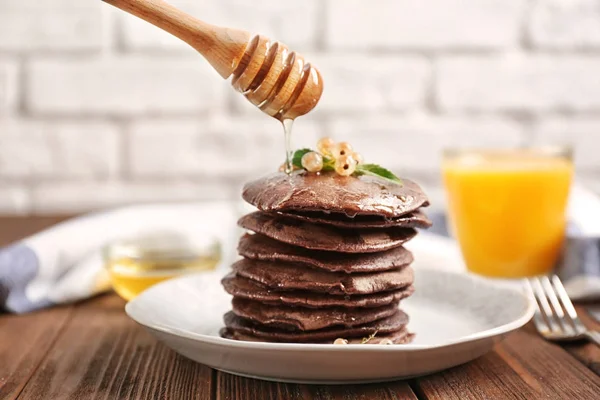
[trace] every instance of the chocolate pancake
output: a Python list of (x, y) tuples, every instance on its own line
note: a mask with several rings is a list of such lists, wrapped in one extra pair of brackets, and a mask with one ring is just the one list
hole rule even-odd
[(413, 294), (415, 289), (412, 285), (399, 290), (377, 293), (368, 295), (348, 296), (338, 296), (320, 293), (315, 293), (304, 291), (299, 291), (279, 292), (271, 290), (264, 286), (253, 281), (231, 273), (222, 279), (222, 283), (226, 291), (235, 297), (258, 301), (262, 303), (274, 305), (287, 305), (299, 307), (315, 308), (330, 307), (363, 308), (370, 308), (379, 307), (392, 304), (397, 305), (399, 301)]
[[(364, 344), (381, 344), (382, 341), (386, 339), (391, 340), (395, 344), (403, 344), (410, 343), (414, 337), (414, 334), (408, 332), (407, 328), (402, 328), (401, 330), (385, 335), (377, 335)], [(223, 328), (220, 333), (222, 337), (230, 339), (243, 341), (264, 342), (269, 341), (278, 342), (275, 340), (267, 340), (263, 338), (242, 332), (232, 330), (228, 328)], [(359, 337), (357, 338), (347, 338), (349, 344), (363, 344), (364, 338)], [(313, 342), (320, 344), (333, 344), (333, 340), (326, 340), (328, 341)]]
[(332, 172), (318, 174), (308, 173), (302, 171), (288, 175), (282, 172), (270, 175), (244, 185), (243, 196), (244, 200), (263, 211), (321, 211), (326, 210), (330, 212), (343, 213), (351, 216), (358, 215), (375, 215), (389, 217), (398, 217), (413, 212), (419, 208), (428, 205), (428, 198), (417, 184), (405, 179), (401, 185), (382, 178), (365, 175), (357, 177), (345, 177)]
[(262, 326), (240, 317), (231, 312), (226, 313), (224, 316), (225, 327), (228, 329), (220, 331), (222, 335), (228, 332), (249, 335), (260, 338), (267, 341), (290, 342), (317, 342), (332, 341), (338, 338), (364, 337), (377, 332), (377, 336), (389, 334), (403, 330), (408, 322), (408, 317), (402, 310), (398, 310), (392, 316), (364, 325), (346, 328), (347, 327), (336, 327), (310, 331), (296, 331), (294, 332)]
[(237, 315), (262, 325), (280, 329), (296, 331), (296, 330), (305, 331), (322, 329), (335, 326), (351, 327), (366, 324), (393, 315), (398, 309), (397, 305), (388, 305), (381, 307), (369, 309), (361, 308), (345, 308), (335, 307), (315, 309), (310, 309), (299, 307), (263, 304), (255, 301), (238, 298), (234, 298), (232, 302), (232, 311)]
[(414, 273), (411, 267), (373, 273), (347, 274), (340, 272), (331, 272), (311, 268), (298, 264), (242, 259), (233, 264), (232, 268), (238, 275), (257, 282), (273, 290), (280, 291), (303, 290), (315, 292), (342, 295), (362, 295), (401, 289), (410, 286), (414, 279)]
[(415, 236), (417, 232), (411, 228), (389, 228), (356, 230), (339, 228), (325, 225), (313, 224), (262, 212), (254, 212), (244, 216), (237, 222), (241, 227), (266, 236), (276, 240), (297, 246), (311, 249), (349, 253), (364, 253), (384, 251), (400, 246)]
[(238, 246), (238, 253), (242, 256), (248, 258), (269, 261), (295, 262), (330, 271), (339, 271), (348, 273), (365, 272), (375, 272), (404, 267), (413, 262), (412, 253), (401, 246), (384, 252), (359, 254), (339, 253), (315, 250), (310, 250), (277, 241), (260, 234), (246, 234), (240, 240)]
[(368, 228), (384, 228), (393, 227), (416, 228), (421, 228), (425, 229), (431, 227), (432, 223), (422, 211), (418, 210), (414, 212), (397, 218), (391, 218), (367, 215), (358, 215), (354, 217), (349, 217), (345, 214), (308, 211), (281, 211), (276, 214), (284, 217), (296, 219), (314, 223), (329, 225), (345, 228), (355, 229)]

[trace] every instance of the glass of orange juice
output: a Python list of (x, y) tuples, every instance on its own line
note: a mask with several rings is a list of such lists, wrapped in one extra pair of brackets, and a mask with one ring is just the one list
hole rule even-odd
[(495, 150), (487, 149), (453, 149), (445, 152), (442, 166), (444, 183), (448, 200), (449, 217), (452, 230), (459, 243), (467, 268), (472, 272), (491, 277), (514, 278), (548, 273), (554, 266), (560, 253), (564, 237), (566, 222), (566, 207), (573, 173), (572, 150), (567, 147), (549, 147), (545, 148)]

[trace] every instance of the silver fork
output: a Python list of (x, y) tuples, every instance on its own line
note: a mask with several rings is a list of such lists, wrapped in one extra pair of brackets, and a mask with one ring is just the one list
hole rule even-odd
[(535, 277), (527, 279), (526, 287), (537, 304), (534, 316), (534, 323), (538, 331), (544, 338), (554, 341), (562, 341), (577, 340), (586, 338), (600, 346), (600, 332), (589, 330), (581, 321), (558, 276), (554, 275), (550, 278), (547, 276)]

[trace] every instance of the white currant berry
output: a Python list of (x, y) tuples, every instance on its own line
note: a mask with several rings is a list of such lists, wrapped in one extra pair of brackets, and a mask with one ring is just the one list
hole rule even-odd
[(332, 148), (332, 155), (334, 158), (338, 158), (344, 156), (352, 155), (353, 153), (353, 148), (349, 143), (345, 142), (339, 142), (341, 143), (336, 143)]
[(337, 338), (333, 343), (333, 344), (338, 345), (347, 345), (349, 341), (343, 338)]
[(301, 163), (303, 168), (310, 172), (318, 172), (322, 170), (323, 166), (323, 157), (319, 153), (313, 152), (308, 152), (302, 156)]
[(342, 156), (336, 159), (335, 166), (335, 171), (340, 175), (344, 176), (348, 176), (352, 175), (355, 171), (356, 167), (356, 162), (354, 158), (350, 155), (345, 155), (347, 156)]
[(320, 139), (317, 143), (317, 148), (320, 153), (324, 155), (331, 155), (331, 153), (332, 149), (335, 144), (334, 140), (328, 137), (325, 137)]
[(357, 164), (361, 164), (365, 161), (364, 160), (361, 154), (357, 152), (354, 152), (353, 154), (353, 158), (354, 158)]

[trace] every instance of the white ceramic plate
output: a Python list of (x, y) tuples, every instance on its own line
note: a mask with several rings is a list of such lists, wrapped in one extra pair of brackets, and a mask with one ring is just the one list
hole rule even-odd
[(218, 337), (218, 331), (223, 325), (222, 316), (230, 307), (230, 296), (224, 292), (219, 282), (221, 273), (208, 273), (193, 275), (165, 282), (151, 288), (127, 304), (126, 311), (129, 316), (142, 325), (167, 345), (184, 356), (217, 369), (239, 375), (277, 381), (312, 383), (334, 383), (387, 381), (427, 374), (449, 368), (472, 360), (488, 352), (494, 344), (529, 321), (533, 314), (533, 304), (518, 290), (504, 287), (474, 276), (429, 269), (416, 269), (416, 294), (400, 304), (410, 317), (409, 329), (416, 334), (414, 342), (406, 345), (349, 345), (265, 343), (235, 341)]

